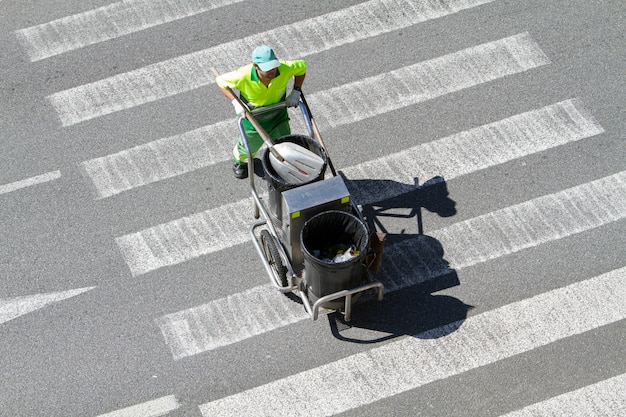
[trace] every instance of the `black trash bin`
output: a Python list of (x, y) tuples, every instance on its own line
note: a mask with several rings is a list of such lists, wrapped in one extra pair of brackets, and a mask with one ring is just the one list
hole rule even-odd
[[(305, 223), (301, 232), (301, 244), (304, 260), (306, 285), (309, 293), (309, 299), (313, 302), (324, 296), (343, 290), (355, 288), (364, 283), (366, 268), (364, 264), (369, 242), (368, 232), (364, 223), (354, 215), (343, 211), (332, 210), (320, 213), (314, 216)], [(333, 249), (342, 246), (354, 246), (358, 254), (343, 262), (336, 262), (331, 258)], [(342, 298), (336, 301), (328, 303), (323, 307), (334, 309), (340, 308), (346, 302)]]
[(324, 162), (324, 164), (318, 176), (312, 180), (305, 183), (291, 183), (277, 174), (272, 165), (270, 159), (270, 151), (265, 147), (261, 159), (264, 171), (264, 178), (267, 185), (269, 213), (272, 221), (278, 228), (282, 228), (282, 211), (281, 192), (306, 184), (315, 182), (323, 179), (327, 165), (327, 156), (321, 145), (309, 136), (299, 135), (286, 135), (275, 140), (275, 144), (286, 142), (294, 143), (304, 147), (322, 158)]

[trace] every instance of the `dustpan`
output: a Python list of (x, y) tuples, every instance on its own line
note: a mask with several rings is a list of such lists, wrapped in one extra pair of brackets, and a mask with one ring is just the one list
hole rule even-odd
[(244, 109), (246, 117), (267, 145), (270, 152), (270, 162), (275, 171), (279, 175), (285, 180), (295, 184), (306, 183), (314, 180), (318, 177), (325, 165), (323, 158), (306, 148), (297, 144), (288, 142), (275, 144), (269, 135), (255, 118), (252, 113), (236, 94), (233, 94)]
[(276, 173), (288, 183), (297, 184), (310, 182), (316, 179), (324, 168), (325, 163), (323, 159), (318, 155), (304, 147), (294, 143), (285, 142), (272, 145), (273, 147), (283, 159), (282, 161), (270, 150), (269, 160)]

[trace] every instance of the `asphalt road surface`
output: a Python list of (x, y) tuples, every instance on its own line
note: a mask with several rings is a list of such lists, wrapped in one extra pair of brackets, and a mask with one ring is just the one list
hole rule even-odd
[[(626, 151), (626, 36), (626, 5), (623, 1), (543, 0), (418, 0), (290, 2), (239, 0), (0, 0), (0, 416), (318, 416), (523, 416), (626, 416)], [(211, 66), (222, 73), (247, 63), (252, 49), (263, 42), (274, 47), (280, 59), (307, 59), (308, 69), (304, 90), (330, 155), (370, 229), (388, 234), (381, 270), (373, 276), (385, 286), (384, 301), (355, 301), (351, 321), (325, 310), (315, 322), (297, 301), (273, 288), (247, 229), (255, 222), (249, 182), (233, 178), (230, 153), (237, 133), (234, 111), (215, 86)], [(305, 133), (299, 109), (291, 109), (293, 131)]]

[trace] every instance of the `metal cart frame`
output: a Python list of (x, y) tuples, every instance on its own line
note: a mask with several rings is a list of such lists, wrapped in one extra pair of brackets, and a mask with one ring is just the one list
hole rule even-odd
[[(260, 219), (250, 226), (249, 232), (256, 250), (261, 258), (265, 269), (270, 277), (270, 281), (277, 290), (285, 294), (291, 293), (299, 297), (307, 312), (313, 320), (317, 320), (320, 308), (328, 309), (324, 306), (331, 302), (345, 297), (343, 308), (344, 319), (348, 322), (351, 318), (353, 297), (369, 291), (375, 291), (378, 301), (382, 300), (384, 289), (383, 284), (373, 279), (369, 270), (364, 266), (364, 284), (354, 288), (346, 289), (323, 296), (312, 303), (308, 296), (308, 289), (306, 285), (304, 267), (294, 267), (283, 245), (276, 227), (271, 220), (268, 210), (257, 190), (255, 184), (254, 165), (249, 143), (242, 123), (246, 119), (245, 114), (239, 117), (238, 124), (242, 139), (248, 158), (248, 175), (250, 188), (254, 204), (254, 219)], [(321, 138), (315, 138), (314, 130), (318, 132), (313, 126), (311, 114), (306, 102), (302, 97), (299, 106), (310, 137), (317, 140), (327, 153)], [(275, 105), (250, 110), (253, 115), (266, 113), (287, 107), (283, 102)], [(353, 214), (367, 227), (362, 215), (356, 204), (350, 199)], [(334, 176), (336, 175), (328, 154), (327, 158)], [(286, 273), (286, 280), (278, 274)], [(267, 259), (277, 255), (278, 259)], [(257, 229), (263, 229), (259, 234)]]

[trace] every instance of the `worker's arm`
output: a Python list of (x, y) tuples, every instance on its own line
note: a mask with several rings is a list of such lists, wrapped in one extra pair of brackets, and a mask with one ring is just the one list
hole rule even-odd
[[(235, 110), (237, 115), (241, 115), (246, 112), (244, 108), (240, 102), (236, 97), (234, 92), (229, 85), (229, 81), (225, 80), (226, 76), (216, 76), (216, 82), (222, 93), (228, 100), (230, 100)], [(228, 76), (235, 74), (233, 73), (229, 73)]]
[(306, 74), (302, 74), (294, 77), (294, 88), (296, 87), (301, 88), (303, 84)]

